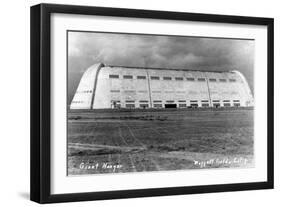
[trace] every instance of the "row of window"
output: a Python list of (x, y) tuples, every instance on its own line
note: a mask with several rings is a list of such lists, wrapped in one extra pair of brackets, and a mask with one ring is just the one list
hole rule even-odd
[[(174, 104), (174, 101), (166, 101), (166, 105), (165, 103), (163, 106), (162, 101), (156, 100), (154, 101), (153, 102), (153, 107), (156, 108), (163, 108), (163, 107), (167, 108), (171, 106), (173, 106), (173, 108), (177, 108), (177, 104)], [(127, 100), (125, 104), (125, 108), (134, 108), (136, 107), (135, 102), (136, 101)], [(231, 107), (230, 101), (229, 103), (225, 103), (225, 102), (221, 105), (219, 102), (215, 103), (213, 101), (213, 107), (218, 107), (222, 106), (227, 107)], [(148, 108), (149, 106), (148, 101), (144, 100), (142, 101), (138, 101), (140, 102), (139, 105), (140, 108)], [(121, 104), (119, 100), (110, 101), (112, 102), (112, 107), (115, 108), (121, 108)], [(180, 100), (178, 106), (180, 108), (185, 108), (189, 106), (182, 100)], [(198, 103), (197, 102), (199, 101), (190, 101), (190, 103), (189, 107), (199, 107)], [(208, 107), (210, 106), (209, 103), (205, 103), (205, 101), (201, 101), (201, 107)], [(233, 103), (233, 106), (237, 107), (240, 106), (240, 102), (238, 101), (237, 101)], [(81, 101), (74, 101), (71, 103), (84, 103)]]
[[(200, 107), (198, 103), (190, 103), (190, 105), (188, 105), (185, 103), (174, 104), (170, 104), (154, 103), (153, 106), (153, 108), (185, 108), (189, 107), (194, 108)], [(137, 108), (135, 107), (144, 108), (149, 108), (149, 104), (144, 103), (140, 103), (139, 106), (135, 106), (137, 105), (133, 103), (126, 103), (125, 106), (125, 108)], [(217, 103), (213, 103), (213, 105), (212, 106), (217, 108), (218, 107), (231, 107), (231, 104), (229, 103), (222, 103), (224, 104)], [(121, 108), (121, 105), (122, 104), (113, 102), (112, 107), (115, 108)], [(201, 107), (210, 107), (210, 104), (208, 103), (203, 103), (202, 102)], [(240, 105), (240, 103), (234, 103), (233, 106), (235, 107), (239, 107)]]
[[(153, 100), (153, 107), (156, 108), (160, 108), (170, 106), (175, 106), (172, 108), (177, 108), (177, 107), (181, 108), (192, 107), (199, 107), (198, 100), (190, 100), (190, 105), (187, 105), (186, 102), (188, 101), (184, 100), (178, 100), (178, 107), (174, 100), (168, 100), (164, 101), (158, 100)], [(212, 102), (212, 106), (215, 107), (219, 107), (223, 106), (224, 107), (231, 107), (231, 101), (229, 100), (223, 100), (222, 103), (223, 101), (222, 105), (220, 102), (222, 101), (218, 100), (213, 100)], [(125, 103), (125, 107), (128, 108), (134, 108), (136, 107), (135, 102), (134, 100), (126, 100)], [(139, 107), (142, 108), (148, 108), (149, 106), (149, 101), (147, 100), (140, 100), (139, 103)], [(121, 105), (120, 100), (113, 100), (111, 101), (113, 108), (121, 108)], [(201, 107), (210, 107), (210, 105), (209, 100), (201, 100)], [(233, 106), (240, 106), (240, 100), (233, 100)], [(163, 105), (162, 102), (165, 102)]]
[(72, 101), (72, 104), (76, 103), (74, 104), (85, 103), (83, 101)]
[[(157, 106), (160, 105), (162, 105), (162, 102), (165, 102), (161, 100), (153, 100), (153, 104)], [(207, 100), (201, 100), (201, 105), (204, 106), (209, 106), (209, 101)], [(148, 106), (149, 101), (147, 100), (141, 100), (139, 101), (140, 105), (142, 104), (146, 106), (146, 105)], [(186, 106), (186, 100), (178, 100), (179, 106), (184, 106), (184, 103)], [(130, 105), (131, 104), (135, 105), (135, 101), (133, 100), (126, 100), (125, 103)], [(121, 104), (120, 100), (112, 100), (111, 103), (114, 104), (121, 105)], [(223, 105), (229, 105), (230, 107), (230, 100), (223, 100)], [(172, 104), (176, 102), (177, 101), (171, 100), (166, 100), (167, 105), (168, 104)], [(191, 105), (194, 104), (198, 104), (199, 101), (197, 100), (190, 100)], [(213, 104), (220, 104), (220, 100), (212, 100)], [(233, 103), (236, 104), (240, 104), (240, 101), (238, 100), (233, 100)], [(71, 103), (83, 103), (83, 101), (74, 101)]]
[[(227, 79), (221, 79), (209, 78), (208, 80), (211, 82), (218, 82), (216, 81), (223, 82), (227, 82)], [(133, 76), (131, 75), (123, 75), (123, 79), (133, 79)], [(158, 76), (150, 76), (150, 79), (153, 80), (160, 80), (160, 77)], [(118, 79), (119, 77), (119, 75), (109, 75), (109, 78), (114, 79)], [(197, 78), (197, 81), (201, 82), (205, 82), (207, 80), (204, 78)], [(175, 77), (175, 80), (178, 81), (182, 81), (185, 79), (182, 77)], [(172, 80), (172, 77), (165, 76), (164, 75), (163, 80)], [(187, 77), (186, 80), (189, 81), (195, 81), (195, 78), (191, 77)], [(144, 76), (136, 76), (137, 79), (145, 79), (148, 77)], [(236, 82), (236, 79), (228, 79), (229, 82)]]
[[(165, 101), (159, 100), (153, 100), (153, 103), (161, 103)], [(129, 103), (135, 103), (135, 100), (127, 100), (124, 102)], [(150, 101), (146, 100), (139, 100), (140, 103), (147, 103)], [(177, 101), (171, 100), (166, 100), (167, 103), (173, 103)], [(197, 100), (190, 100), (190, 102), (195, 103), (200, 102)], [(209, 100), (201, 100), (201, 103), (209, 102)], [(179, 104), (181, 102), (186, 102), (186, 100), (178, 100)], [(223, 100), (224, 104), (226, 102), (231, 102), (231, 100), (227, 100)], [(82, 101), (73, 101), (73, 103), (82, 103)], [(212, 100), (212, 102), (219, 102), (222, 100)], [(235, 104), (235, 102), (240, 102), (240, 100), (232, 100)], [(112, 100), (113, 103), (113, 101), (116, 102), (120, 102), (120, 100)]]
[[(152, 90), (151, 93), (155, 94), (159, 93), (172, 94), (172, 93), (183, 94), (187, 93), (190, 94), (199, 94), (197, 93), (204, 94), (208, 94), (208, 92), (206, 91), (190, 91), (192, 90), (186, 91), (161, 91)], [(123, 90), (124, 93), (148, 93), (148, 90), (138, 90), (140, 91), (132, 90)], [(235, 91), (227, 92), (227, 93), (225, 92), (211, 91), (211, 94), (228, 94), (235, 95), (239, 93)], [(117, 90), (113, 89), (109, 91), (112, 93), (120, 93), (121, 91), (122, 90)]]
[[(188, 101), (184, 100), (177, 100), (179, 101), (172, 100), (168, 100), (164, 101), (160, 100), (154, 100), (151, 102), (156, 103), (160, 103), (164, 102), (169, 103), (173, 103), (177, 102), (181, 103), (185, 103)], [(190, 103), (199, 103), (197, 102), (205, 103), (209, 103), (209, 100), (190, 100)], [(134, 103), (138, 101), (130, 100), (126, 100), (125, 103)], [(147, 100), (140, 100), (137, 102), (142, 103), (149, 103), (149, 101)], [(222, 101), (220, 100), (212, 100), (213, 103), (219, 103)], [(230, 100), (224, 100), (221, 102), (225, 103), (229, 103), (232, 101)], [(233, 103), (240, 103), (240, 100), (232, 100)], [(114, 100), (110, 101), (113, 102), (120, 103), (120, 100)]]
[(76, 93), (92, 93), (92, 90), (85, 90), (83, 91), (79, 91)]

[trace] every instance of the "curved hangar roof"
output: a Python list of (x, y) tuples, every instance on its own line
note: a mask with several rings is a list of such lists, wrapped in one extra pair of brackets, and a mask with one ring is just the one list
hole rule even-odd
[(95, 64), (86, 70), (81, 79), (78, 87), (70, 106), (71, 109), (88, 109), (111, 108), (163, 108), (171, 106), (183, 108), (188, 107), (230, 107), (234, 106), (239, 107), (253, 106), (253, 97), (245, 77), (238, 71), (223, 72), (201, 71), (177, 69), (143, 68), (139, 68), (116, 66), (106, 66), (103, 63)]

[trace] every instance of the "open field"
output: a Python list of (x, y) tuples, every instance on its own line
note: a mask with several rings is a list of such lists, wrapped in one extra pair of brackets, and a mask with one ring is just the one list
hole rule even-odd
[(203, 110), (199, 109), (187, 110), (151, 110), (117, 111), (105, 110), (88, 112), (86, 111), (81, 112), (73, 111), (68, 113), (68, 175), (86, 174), (153, 171), (209, 168), (234, 167), (251, 167), (254, 163), (253, 154), (254, 150), (253, 129), (253, 109), (240, 108), (242, 109), (207, 109)]

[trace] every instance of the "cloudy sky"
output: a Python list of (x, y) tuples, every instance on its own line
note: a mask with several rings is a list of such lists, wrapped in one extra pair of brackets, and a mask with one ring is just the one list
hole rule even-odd
[(184, 37), (174, 36), (137, 35), (86, 32), (68, 32), (68, 103), (70, 103), (81, 78), (86, 69), (90, 66), (96, 63), (101, 62), (107, 65), (135, 66), (142, 67), (177, 68), (186, 69), (222, 71), (237, 70), (243, 73), (246, 77), (252, 90), (253, 90), (254, 48), (254, 40), (223, 39), (213, 38)]

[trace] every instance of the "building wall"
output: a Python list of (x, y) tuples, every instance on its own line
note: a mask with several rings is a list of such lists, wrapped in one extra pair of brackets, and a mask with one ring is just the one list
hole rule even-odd
[(103, 64), (94, 64), (94, 65), (87, 69), (85, 73), (83, 75), (81, 79), (77, 89), (70, 106), (71, 109), (90, 109), (94, 100), (93, 101), (93, 96), (96, 90), (96, 80), (98, 76), (98, 74)]
[(253, 97), (247, 82), (243, 75), (239, 71), (225, 72), (208, 72), (185, 70), (151, 69), (143, 68), (135, 68), (108, 66), (104, 66), (100, 64), (96, 64), (89, 68), (82, 77), (76, 93), (70, 107), (72, 109), (78, 109), (123, 108), (147, 108), (151, 107), (156, 108), (161, 107), (165, 108), (165, 104), (176, 104), (177, 107), (183, 108), (191, 106), (205, 107), (226, 106), (224, 107), (235, 106), (253, 106)]

